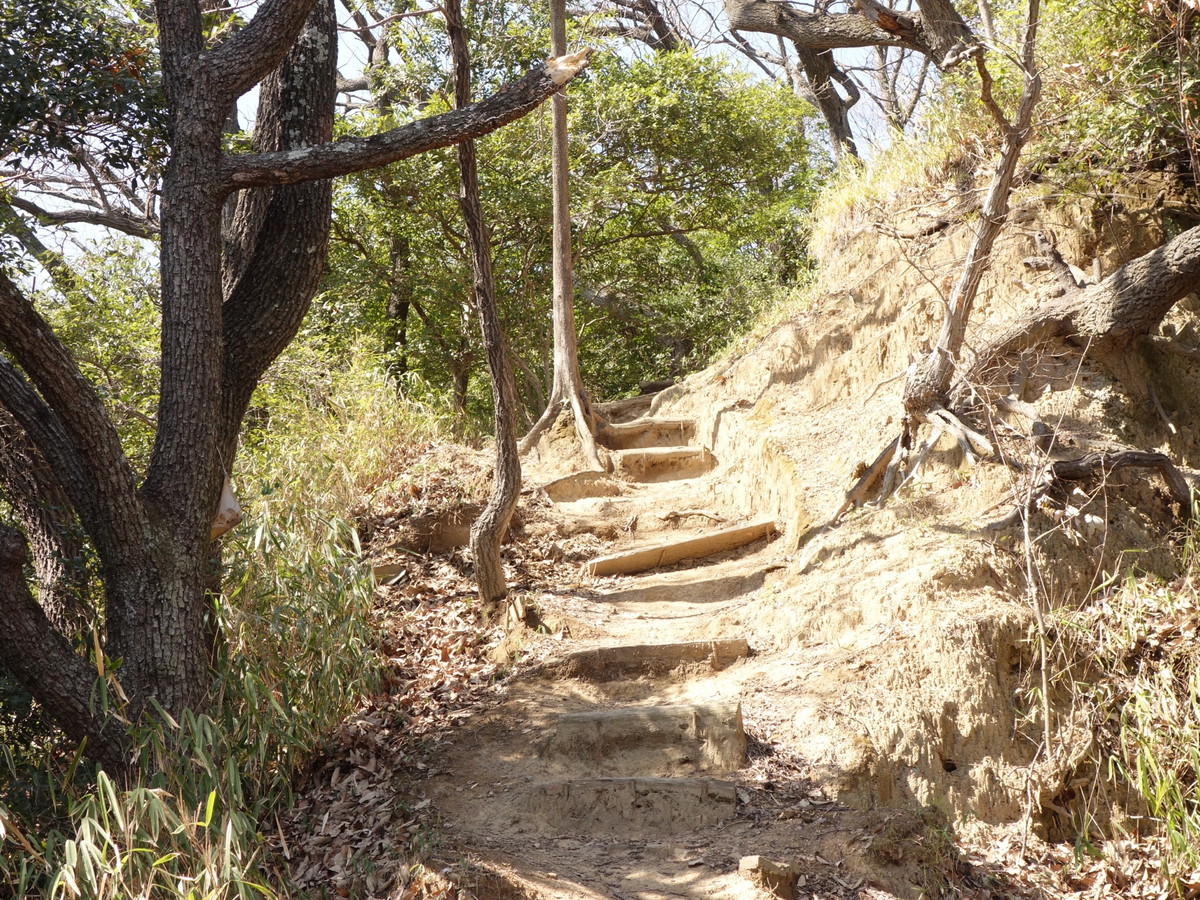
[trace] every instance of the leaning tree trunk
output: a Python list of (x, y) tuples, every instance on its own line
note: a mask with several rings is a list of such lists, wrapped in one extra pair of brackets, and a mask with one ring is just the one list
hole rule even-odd
[(903, 402), (908, 416), (923, 421), (932, 412), (946, 407), (951, 383), (965, 337), (966, 329), (982, 277), (989, 267), (992, 247), (1009, 215), (1008, 202), (1018, 161), (1031, 132), (1033, 111), (1039, 98), (1041, 83), (1033, 54), (1040, 6), (1039, 0), (1030, 0), (1023, 44), (1022, 68), (1024, 81), (1015, 122), (1009, 123), (993, 97), (991, 76), (982, 57), (976, 57), (984, 103), (1004, 133), (1003, 145), (981, 211), (979, 228), (970, 248), (961, 273), (946, 304), (943, 323), (936, 345), (923, 363), (909, 374), (905, 384)]
[[(596, 469), (602, 468), (594, 435), (596, 422), (580, 377), (573, 302), (574, 280), (571, 241), (571, 222), (569, 192), (569, 152), (567, 122), (567, 98), (563, 90), (552, 97), (552, 183), (553, 225), (552, 230), (553, 318), (553, 380), (549, 404), (540, 419), (520, 443), (520, 452), (527, 452), (543, 432), (565, 411), (571, 412), (584, 455)], [(550, 0), (551, 50), (556, 58), (566, 55), (565, 0)], [(591, 50), (584, 50), (585, 60)]]
[[(984, 103), (1005, 137), (981, 211), (980, 224), (946, 306), (938, 341), (925, 360), (908, 371), (903, 394), (905, 413), (901, 435), (885, 448), (847, 493), (845, 502), (834, 516), (835, 522), (848, 508), (868, 502), (883, 502), (918, 470), (926, 453), (944, 430), (955, 436), (969, 459), (976, 453), (987, 457), (995, 451), (988, 439), (970, 428), (949, 408), (952, 385), (968, 323), (981, 279), (989, 267), (992, 247), (1008, 216), (1008, 200), (1017, 163), (1031, 131), (1032, 115), (1040, 93), (1040, 80), (1034, 56), (1040, 1), (1030, 0), (1023, 39), (1021, 63), (1023, 86), (1015, 121), (1010, 123), (994, 99), (990, 74), (982, 55), (975, 55)], [(933, 426), (934, 437), (917, 448), (914, 434), (924, 422)], [(911, 453), (918, 458), (909, 466)]]
[(75, 522), (75, 513), (68, 495), (36, 448), (22, 432), (19, 425), (4, 409), (0, 407), (0, 496), (9, 502), (29, 541), (39, 601), (47, 617), (59, 632), (70, 639), (76, 639), (92, 623), (95, 613), (85, 598), (87, 577), (82, 536)]
[[(474, 275), (474, 293), (492, 386), (495, 415), (496, 463), (493, 493), (486, 507), (471, 528), (470, 539), (480, 600), (486, 613), (507, 594), (507, 589), (500, 552), (501, 546), (517, 504), (521, 483), (521, 472), (516, 433), (517, 398), (513, 373), (507, 357), (495, 294), (489, 236), (480, 203), (475, 141), (463, 141), (457, 149), (460, 172), (460, 204), (467, 229)], [(453, 60), (456, 106), (462, 108), (471, 102), (470, 58), (459, 0), (447, 0), (444, 7)]]

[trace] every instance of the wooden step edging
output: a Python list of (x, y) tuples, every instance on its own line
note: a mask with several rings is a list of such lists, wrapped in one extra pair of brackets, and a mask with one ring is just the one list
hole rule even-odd
[(706, 447), (670, 446), (609, 451), (608, 455), (615, 475), (641, 482), (657, 482), (695, 477), (711, 471), (717, 463), (713, 455)]
[(696, 421), (689, 419), (640, 418), (629, 422), (604, 425), (598, 432), (597, 439), (603, 446), (613, 451), (687, 445), (695, 437)]
[(698, 536), (654, 545), (594, 559), (585, 565), (586, 575), (600, 576), (636, 573), (688, 559), (697, 559), (743, 546), (761, 538), (770, 536), (778, 532), (774, 519), (760, 519), (744, 525), (729, 527)]
[(683, 667), (706, 667), (714, 672), (723, 670), (739, 660), (751, 655), (751, 649), (745, 638), (650, 645), (627, 645), (576, 651), (560, 661), (550, 663), (546, 669), (559, 677), (570, 677), (600, 681), (612, 681), (631, 676), (650, 675), (662, 675)]

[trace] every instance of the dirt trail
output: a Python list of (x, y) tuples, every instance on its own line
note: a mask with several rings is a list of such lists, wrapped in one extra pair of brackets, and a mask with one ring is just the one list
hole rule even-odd
[[(704, 545), (742, 541), (737, 516), (713, 511), (714, 488), (724, 476), (711, 454), (672, 443), (695, 432), (689, 422), (661, 428), (650, 418), (623, 427), (624, 446), (635, 428), (644, 436), (611, 455), (617, 478), (596, 473), (555, 478), (535, 468), (526, 483), (543, 484), (560, 534), (590, 533), (608, 536), (598, 555), (638, 568), (635, 550), (683, 545), (692, 558), (634, 574), (589, 577), (539, 602), (556, 635), (527, 635), (521, 648), (526, 673), (511, 685), (504, 700), (455, 738), (422, 788), (440, 814), (444, 832), (457, 850), (503, 877), (491, 894), (553, 898), (742, 898), (765, 897), (879, 898), (916, 895), (944, 876), (949, 857), (935, 822), (897, 808), (852, 809), (833, 800), (814, 782), (809, 764), (793, 751), (799, 710), (837, 703), (838, 652), (810, 652), (747, 631), (739, 611), (771, 595), (791, 556), (788, 542), (768, 536), (716, 553)], [(738, 873), (742, 858), (762, 856), (761, 871)]]
[[(611, 473), (583, 473), (570, 432), (549, 432), (527, 473), (526, 532), (548, 543), (590, 548), (581, 573), (538, 593), (535, 603), (550, 632), (509, 640), (519, 664), (502, 700), (453, 736), (437, 771), (417, 787), (440, 816), (449, 847), (497, 875), (479, 895), (562, 898), (769, 897), (737, 869), (743, 857), (757, 855), (794, 873), (797, 898), (1071, 897), (1099, 882), (1125, 897), (1134, 881), (1156, 891), (1153, 869), (1109, 842), (1104, 865), (1081, 862), (1070, 842), (1092, 814), (1086, 786), (1100, 780), (1091, 758), (1095, 739), (1067, 684), (1050, 692), (1058, 727), (1051, 754), (1044, 752), (1033, 610), (1027, 598), (1026, 552), (1039, 575), (1039, 605), (1070, 607), (1128, 564), (1128, 550), (1142, 571), (1174, 577), (1173, 517), (1156, 483), (1119, 472), (1052, 501), (1032, 517), (1030, 548), (1014, 530), (989, 526), (1014, 504), (1015, 476), (1006, 464), (966, 465), (952, 440), (933, 447), (921, 475), (882, 509), (852, 510), (836, 528), (825, 527), (859, 468), (896, 435), (905, 362), (940, 319), (939, 277), (957, 270), (972, 228), (963, 222), (924, 242), (904, 243), (849, 222), (823, 266), (820, 302), (751, 340), (749, 347), (630, 410), (606, 435)], [(1162, 352), (1147, 357), (1173, 426), (1072, 346), (1050, 346), (1019, 362), (1023, 401), (1056, 430), (1056, 452), (1068, 457), (1113, 443), (1168, 452), (1198, 484), (1200, 368), (1193, 354)], [(1049, 275), (1025, 272), (1028, 233), (1015, 231), (998, 243), (976, 314), (989, 328), (999, 327), (1049, 284)], [(1022, 207), (1025, 225), (1056, 233), (1078, 267), (1109, 271), (1117, 262), (1086, 212), (1031, 202)], [(670, 550), (765, 518), (779, 534), (714, 553)], [(1015, 453), (1027, 453), (1030, 437), (1017, 420), (990, 423)], [(1171, 333), (1195, 335), (1199, 304), (1174, 310)], [(622, 576), (596, 561), (646, 549)], [(1126, 256), (1158, 238), (1142, 228), (1121, 241)], [(647, 556), (670, 564), (642, 571)], [(1012, 372), (994, 374), (1001, 389)]]

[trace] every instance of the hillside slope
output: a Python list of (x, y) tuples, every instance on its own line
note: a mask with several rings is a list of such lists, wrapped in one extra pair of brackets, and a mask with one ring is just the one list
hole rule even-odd
[[(1195, 296), (1184, 302), (1142, 352), (1146, 380), (1130, 389), (1071, 345), (1048, 345), (998, 365), (988, 384), (1007, 401), (975, 423), (995, 436), (1005, 458), (968, 466), (953, 441), (933, 447), (921, 471), (883, 508), (848, 505), (846, 491), (897, 430), (903, 372), (936, 330), (941, 299), (970, 238), (970, 217), (937, 216), (962, 207), (961, 172), (879, 209), (846, 212), (831, 233), (811, 306), (744, 343), (730, 357), (657, 396), (608, 405), (606, 472), (582, 472), (569, 429), (551, 430), (525, 464), (526, 491), (506, 560), (516, 587), (491, 653), (509, 672), (493, 689), (462, 623), (466, 608), (422, 587), (412, 612), (455, 623), (442, 647), (424, 648), (435, 674), (396, 674), (412, 702), (458, 706), (432, 728), (440, 737), (430, 763), (379, 762), (387, 718), (366, 714), (353, 724), (357, 757), (327, 762), (302, 810), (387, 808), (401, 839), (433, 841), (422, 854), (445, 871), (440, 896), (575, 898), (960, 897), (1159, 896), (1158, 841), (1120, 839), (1144, 810), (1128, 788), (1105, 791), (1096, 723), (1062, 668), (1056, 611), (1075, 607), (1127, 567), (1174, 576), (1183, 523), (1155, 475), (1141, 468), (1111, 472), (1039, 501), (1025, 530), (1014, 516), (1024, 466), (1118, 446), (1165, 452), (1193, 484), (1200, 431), (1200, 334)], [(1034, 232), (1047, 233), (1077, 270), (1100, 276), (1162, 241), (1161, 183), (1147, 180), (1120, 203), (1051, 204), (1023, 195), (985, 281), (968, 346), (1055, 289), (1050, 275), (1028, 264)], [(420, 566), (462, 567), (463, 516), (433, 524), (424, 546), (386, 533), (375, 540), (382, 605), (395, 607)], [(303, 885), (331, 883), (352, 893), (364, 878), (337, 841), (292, 838), (313, 850), (291, 862)], [(394, 768), (409, 772), (401, 811), (378, 781)], [(390, 896), (419, 896), (430, 885), (409, 873)], [(461, 653), (476, 661), (455, 677)], [(1101, 852), (1077, 857), (1079, 840)]]

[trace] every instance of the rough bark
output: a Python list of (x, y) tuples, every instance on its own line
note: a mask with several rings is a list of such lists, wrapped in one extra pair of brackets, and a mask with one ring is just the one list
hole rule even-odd
[[(724, 5), (730, 28), (736, 31), (748, 31), (778, 35), (814, 51), (882, 45), (891, 46), (904, 46), (931, 54), (932, 48), (922, 39), (919, 23), (910, 36), (887, 31), (871, 22), (865, 17), (856, 13), (835, 14), (802, 12), (785, 3), (768, 0), (725, 0)], [(920, 22), (919, 16), (913, 16), (914, 23)]]
[[(460, 206), (467, 229), (474, 279), (474, 295), (492, 387), (496, 449), (496, 461), (493, 491), (488, 503), (471, 527), (470, 540), (480, 601), (486, 611), (506, 596), (507, 588), (500, 551), (520, 493), (521, 472), (516, 433), (517, 396), (512, 368), (508, 360), (495, 294), (489, 234), (480, 200), (475, 145), (473, 140), (458, 144), (457, 152), (460, 171)], [(459, 0), (447, 0), (444, 8), (453, 57), (456, 107), (466, 107), (471, 101), (470, 58)]]
[(1128, 356), (1131, 347), (1137, 340), (1153, 333), (1171, 308), (1183, 298), (1200, 289), (1200, 225), (1184, 232), (1160, 247), (1124, 265), (1105, 279), (1088, 287), (1071, 289), (1064, 296), (1033, 306), (979, 348), (975, 361), (962, 380), (965, 384), (982, 380), (987, 369), (999, 358), (1033, 348), (1052, 340), (1066, 340), (1087, 345), (1102, 361), (1116, 361)]
[(1157, 328), (1166, 314), (1180, 299), (1200, 288), (1200, 225), (1179, 235), (1159, 248), (1123, 266), (1105, 280), (1081, 291), (1077, 302), (1080, 308), (1078, 326), (1081, 334), (1097, 338), (1116, 348), (1126, 347), (1136, 338), (1150, 333)]
[[(332, 183), (326, 179), (314, 182), (241, 192), (231, 242), (227, 242), (224, 270), (226, 297), (223, 309), (224, 379), (218, 448), (223, 469), (230, 471), (240, 424), (259, 378), (297, 334), (325, 267), (332, 209)], [(285, 152), (329, 141), (332, 135), (336, 74), (336, 22), (331, 0), (319, 0), (290, 52), (261, 86), (254, 146), (265, 152)]]
[[(573, 299), (574, 284), (569, 189), (569, 154), (567, 124), (567, 101), (565, 93), (557, 93), (552, 100), (552, 198), (553, 220), (552, 242), (553, 310), (553, 377), (550, 400), (544, 413), (520, 444), (521, 453), (527, 452), (546, 429), (564, 412), (571, 413), (584, 455), (595, 468), (602, 469), (595, 439), (596, 423), (580, 376)], [(565, 0), (551, 0), (551, 42), (553, 55), (563, 55), (566, 49)]]
[(12, 507), (32, 550), (34, 575), (38, 588), (38, 598), (47, 618), (61, 634), (69, 639), (76, 637), (86, 629), (94, 614), (85, 599), (87, 579), (82, 538), (69, 497), (33, 444), (27, 438), (16, 421), (0, 407), (0, 494)]
[(29, 591), (23, 571), (29, 552), (23, 536), (15, 529), (0, 524), (0, 610), (5, 622), (5, 640), (0, 642), (0, 661), (34, 695), (72, 740), (87, 742), (87, 754), (114, 774), (120, 775), (126, 768), (126, 735), (121, 724), (94, 713), (89, 702), (98, 673), (84, 659), (74, 653), (68, 640), (51, 625), (42, 608)]
[(138, 501), (133, 473), (123, 453), (117, 432), (108, 418), (100, 398), (51, 329), (18, 287), (0, 270), (0, 345), (11, 355), (13, 362), (0, 358), (0, 404), (7, 409), (48, 464), (59, 483), (66, 489), (83, 523), (100, 549), (119, 562), (127, 557), (127, 547), (137, 544), (145, 521)]

